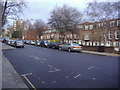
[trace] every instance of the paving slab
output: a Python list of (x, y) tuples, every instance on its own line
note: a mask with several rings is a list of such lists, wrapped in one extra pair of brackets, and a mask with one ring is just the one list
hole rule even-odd
[(104, 52), (100, 52), (90, 51), (84, 50), (81, 52), (86, 53), (97, 55), (110, 56), (120, 57), (120, 54), (110, 53)]
[(1, 70), (0, 68), (1, 72), (2, 75), (0, 77), (1, 78), (3, 79), (0, 79), (2, 82), (2, 87), (0, 85), (0, 90), (2, 88), (2, 89), (6, 88), (4, 89), (11, 88), (16, 88), (17, 89), (24, 88), (28, 90), (28, 88), (19, 75), (15, 70), (11, 63), (9, 61), (4, 55), (2, 52), (2, 50), (11, 49), (15, 49), (15, 48), (0, 42), (1, 47), (2, 47), (1, 52), (0, 56), (1, 55), (0, 62)]

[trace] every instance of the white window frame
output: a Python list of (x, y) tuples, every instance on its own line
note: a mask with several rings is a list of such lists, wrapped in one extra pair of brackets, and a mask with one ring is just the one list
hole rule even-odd
[(101, 23), (97, 23), (97, 26), (100, 27), (101, 25)]
[(75, 33), (74, 35), (74, 39), (77, 39), (77, 35)]
[(110, 27), (114, 27), (115, 25), (115, 21), (110, 21)]
[(83, 29), (83, 25), (78, 26), (81, 28), (79, 29)]
[(120, 26), (120, 20), (117, 20), (117, 26)]
[(115, 38), (116, 40), (120, 39), (120, 30), (116, 30), (115, 33)]
[(112, 40), (112, 31), (109, 31), (108, 34), (108, 39), (111, 40)]
[(70, 37), (71, 40), (72, 38), (72, 34), (71, 33), (69, 37)]
[(103, 23), (99, 23), (101, 24), (101, 27), (103, 27)]
[(85, 25), (85, 30), (88, 30), (89, 29), (89, 25)]
[(84, 37), (84, 40), (90, 40), (90, 33), (86, 33)]
[(93, 25), (88, 26), (91, 28), (89, 29), (93, 29)]
[(69, 34), (67, 34), (67, 40), (69, 38)]

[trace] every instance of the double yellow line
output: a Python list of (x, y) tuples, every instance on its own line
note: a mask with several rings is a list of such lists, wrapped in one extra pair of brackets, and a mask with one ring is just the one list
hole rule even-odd
[(30, 85), (34, 90), (37, 90), (35, 87), (26, 76), (27, 75), (31, 75), (31, 73), (29, 74), (20, 75), (23, 76)]

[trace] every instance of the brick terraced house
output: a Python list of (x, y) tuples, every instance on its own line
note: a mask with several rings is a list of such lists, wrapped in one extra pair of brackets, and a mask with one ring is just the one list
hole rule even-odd
[[(108, 46), (119, 46), (120, 44), (120, 19), (113, 19), (115, 20), (110, 20), (102, 22), (88, 23), (89, 22), (81, 24), (80, 24), (76, 26), (77, 28), (77, 29), (71, 32), (66, 31), (65, 33), (65, 37), (64, 42), (76, 42), (83, 45), (90, 46), (97, 46), (101, 45)], [(49, 28), (45, 30), (44, 30), (43, 34), (41, 38), (43, 40), (52, 40), (50, 39), (60, 40), (61, 36), (59, 33), (60, 32), (55, 29)]]
[[(65, 35), (64, 38), (64, 42), (75, 42), (81, 44), (81, 45), (89, 47), (90, 46), (94, 47), (101, 46), (105, 46), (109, 48), (112, 47), (119, 47), (120, 49), (120, 19), (111, 19), (113, 20), (108, 20), (101, 22), (90, 23), (88, 22), (81, 24), (77, 25), (76, 28), (78, 29), (71, 31), (67, 31), (63, 34)], [(57, 30), (55, 29), (49, 28), (45, 30), (44, 31), (42, 37), (41, 35), (41, 40), (54, 40), (52, 39), (59, 41), (61, 40), (61, 36)], [(114, 50), (109, 51), (111, 52)]]

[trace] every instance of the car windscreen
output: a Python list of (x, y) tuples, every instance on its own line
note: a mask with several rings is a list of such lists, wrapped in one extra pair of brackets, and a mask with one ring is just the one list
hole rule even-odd
[(43, 42), (45, 43), (49, 43), (51, 42), (45, 41)]
[(81, 46), (79, 44), (73, 43), (71, 44), (74, 46)]
[(21, 41), (15, 41), (18, 43), (24, 43)]

